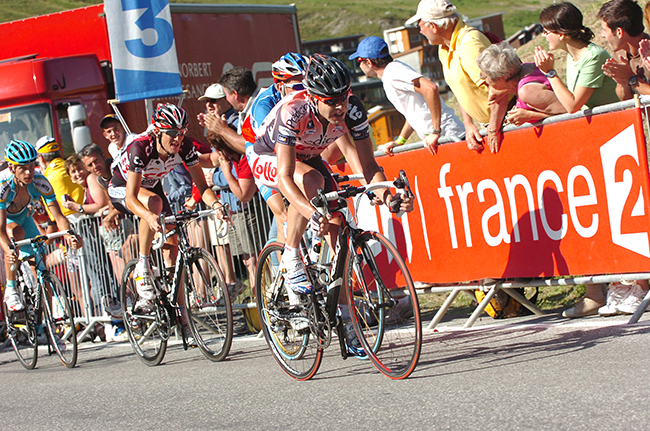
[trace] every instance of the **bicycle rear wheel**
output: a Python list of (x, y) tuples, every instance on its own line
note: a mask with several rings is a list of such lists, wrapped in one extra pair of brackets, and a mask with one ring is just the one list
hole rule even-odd
[(71, 305), (70, 299), (59, 279), (53, 273), (45, 273), (42, 288), (43, 315), (44, 319), (43, 323), (48, 333), (48, 337), (52, 348), (57, 354), (64, 365), (69, 368), (73, 368), (76, 364), (77, 360), (78, 349), (74, 316)]
[(160, 365), (166, 352), (167, 344), (166, 334), (169, 329), (162, 330), (158, 327), (161, 321), (166, 322), (170, 321), (167, 310), (156, 302), (151, 306), (151, 310), (143, 310), (136, 306), (139, 298), (137, 292), (134, 271), (138, 259), (134, 259), (128, 262), (124, 270), (120, 290), (120, 298), (123, 315), (123, 321), (132, 347), (137, 356), (147, 365), (152, 366)]
[(421, 320), (417, 295), (409, 271), (398, 251), (388, 239), (376, 232), (364, 232), (357, 236), (348, 253), (345, 270), (350, 312), (358, 336), (368, 356), (381, 373), (393, 379), (402, 379), (408, 377), (416, 367), (419, 357), (422, 343)]
[(201, 248), (195, 248), (190, 251), (191, 255), (187, 263), (188, 267), (183, 268), (181, 282), (185, 292), (185, 305), (191, 331), (202, 353), (209, 359), (213, 361), (221, 361), (226, 357), (231, 347), (233, 332), (232, 307), (225, 281), (216, 261), (207, 251)]
[(287, 374), (298, 380), (307, 380), (313, 377), (318, 370), (322, 360), (323, 350), (319, 345), (315, 337), (310, 336), (309, 332), (296, 331), (292, 328), (289, 316), (289, 301), (283, 276), (279, 273), (279, 265), (283, 248), (282, 244), (276, 242), (270, 244), (262, 250), (258, 262), (256, 280), (256, 300), (260, 322), (265, 339), (276, 361)]

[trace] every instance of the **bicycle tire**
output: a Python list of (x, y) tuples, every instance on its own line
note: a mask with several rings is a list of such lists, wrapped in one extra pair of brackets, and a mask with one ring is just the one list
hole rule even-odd
[(53, 273), (46, 273), (43, 278), (42, 290), (43, 316), (43, 323), (48, 333), (48, 339), (53, 351), (55, 351), (64, 365), (69, 368), (74, 368), (77, 362), (78, 348), (74, 318), (69, 295), (65, 291), (63, 286), (59, 279)]
[(200, 350), (211, 361), (222, 361), (230, 351), (233, 335), (233, 324), (232, 307), (229, 295), (223, 275), (215, 259), (205, 250), (201, 248), (192, 248), (190, 252), (190, 257), (185, 268), (181, 272), (181, 284), (184, 288), (185, 300), (185, 306), (191, 331)]
[[(38, 358), (38, 349), (36, 325), (34, 318), (35, 314), (26, 312), (32, 308), (32, 299), (28, 294), (24, 299), (25, 311), (17, 312), (13, 312), (8, 309), (3, 301), (5, 321), (7, 328), (7, 334), (18, 359), (24, 368), (30, 370), (35, 368)], [(16, 282), (18, 285), (18, 280), (24, 280), (20, 264), (16, 271)]]
[(256, 279), (256, 301), (261, 326), (264, 337), (274, 358), (284, 372), (296, 380), (309, 380), (316, 374), (322, 361), (323, 349), (319, 347), (317, 340), (308, 333), (301, 334), (291, 328), (289, 322), (283, 319), (283, 310), (289, 309), (289, 302), (283, 277), (279, 272), (279, 265), (283, 248), (281, 243), (276, 242), (270, 244), (263, 249), (258, 260)]
[(346, 258), (345, 283), (348, 293), (348, 303), (355, 330), (369, 358), (380, 372), (392, 379), (399, 380), (407, 377), (414, 371), (419, 359), (422, 341), (421, 319), (416, 291), (408, 269), (399, 252), (389, 240), (377, 232), (366, 231), (356, 236)]
[(148, 366), (154, 366), (159, 365), (162, 361), (166, 352), (167, 344), (167, 339), (159, 332), (157, 314), (160, 307), (156, 301), (153, 306), (153, 312), (145, 312), (138, 310), (136, 306), (138, 299), (135, 280), (133, 273), (138, 260), (134, 259), (127, 263), (123, 272), (122, 281), (120, 288), (120, 299), (122, 307), (123, 321), (132, 347), (137, 356)]

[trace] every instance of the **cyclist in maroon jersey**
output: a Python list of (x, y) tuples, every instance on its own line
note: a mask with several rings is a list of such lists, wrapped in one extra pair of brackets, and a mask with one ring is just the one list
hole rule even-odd
[[(116, 163), (112, 179), (109, 185), (109, 195), (114, 206), (121, 212), (134, 214), (140, 218), (139, 239), (139, 261), (135, 270), (136, 288), (143, 307), (155, 297), (149, 258), (152, 243), (155, 233), (163, 231), (158, 215), (171, 215), (171, 208), (162, 188), (161, 179), (179, 164), (185, 163), (206, 204), (213, 207), (219, 204), (214, 193), (206, 184), (195, 148), (191, 140), (185, 138), (188, 122), (187, 113), (173, 104), (159, 104), (152, 115), (152, 126), (148, 133), (134, 139), (122, 153)], [(177, 249), (175, 240), (171, 240), (166, 246), (166, 264), (171, 265), (175, 260)]]

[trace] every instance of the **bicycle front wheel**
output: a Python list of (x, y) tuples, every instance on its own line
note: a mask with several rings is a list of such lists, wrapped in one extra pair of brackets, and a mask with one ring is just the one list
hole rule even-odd
[(44, 325), (48, 333), (48, 337), (52, 348), (57, 354), (64, 365), (69, 368), (73, 368), (76, 364), (77, 360), (78, 349), (75, 324), (70, 298), (59, 279), (53, 273), (46, 273), (43, 279), (42, 293)]
[(322, 360), (323, 351), (320, 347), (315, 337), (311, 337), (309, 332), (293, 330), (291, 323), (290, 306), (284, 278), (279, 272), (279, 266), (283, 248), (282, 244), (275, 242), (270, 244), (262, 250), (258, 262), (256, 278), (256, 301), (260, 322), (265, 339), (276, 361), (287, 374), (298, 380), (307, 380), (313, 377), (318, 370)]
[(25, 311), (17, 312), (10, 311), (3, 302), (5, 321), (7, 328), (7, 334), (11, 342), (13, 348), (19, 361), (26, 369), (30, 370), (35, 368), (37, 361), (38, 353), (38, 349), (36, 337), (36, 327), (32, 317), (29, 317)]
[(368, 356), (381, 373), (393, 379), (402, 379), (408, 377), (416, 367), (419, 357), (422, 343), (421, 320), (417, 295), (408, 269), (398, 251), (391, 242), (378, 232), (363, 232), (355, 238), (348, 253), (345, 270), (346, 278), (345, 284), (348, 288), (348, 302), (355, 329)]
[(201, 248), (195, 248), (190, 251), (190, 257), (187, 263), (187, 267), (183, 268), (181, 282), (185, 292), (185, 305), (191, 331), (202, 353), (209, 359), (213, 361), (222, 361), (227, 355), (231, 347), (233, 331), (232, 308), (225, 281), (216, 261), (207, 251)]
[[(161, 313), (166, 314), (167, 310), (156, 302), (147, 309), (143, 309), (138, 306), (139, 297), (137, 293), (134, 272), (137, 262), (137, 258), (128, 262), (123, 272), (120, 294), (123, 316), (123, 321), (132, 347), (137, 356), (147, 365), (152, 366), (160, 365), (166, 352), (167, 344), (167, 338), (159, 326)], [(164, 321), (169, 323), (169, 316), (164, 315)]]

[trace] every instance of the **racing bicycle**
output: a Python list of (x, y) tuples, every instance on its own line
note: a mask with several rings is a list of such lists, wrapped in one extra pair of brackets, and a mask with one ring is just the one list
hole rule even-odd
[[(158, 251), (167, 238), (178, 234), (178, 253), (174, 268), (165, 268), (160, 252), (152, 253), (153, 275), (156, 298), (145, 305), (140, 304), (135, 281), (134, 270), (138, 260), (134, 259), (128, 262), (123, 273), (120, 292), (124, 323), (131, 344), (138, 357), (147, 365), (154, 366), (161, 363), (165, 355), (168, 341), (176, 330), (180, 331), (184, 350), (196, 344), (207, 359), (214, 361), (222, 361), (230, 350), (233, 334), (232, 308), (229, 295), (222, 272), (212, 255), (204, 249), (190, 245), (187, 229), (188, 223), (198, 218), (214, 215), (215, 211), (211, 209), (195, 212), (186, 211), (168, 217), (160, 216), (163, 233), (154, 240), (153, 249)], [(176, 226), (165, 233), (164, 228), (167, 224)], [(183, 324), (183, 315), (187, 316), (187, 325)]]
[[(13, 312), (3, 305), (8, 337), (21, 364), (27, 369), (35, 369), (38, 357), (38, 344), (46, 344), (50, 355), (56, 353), (64, 365), (70, 369), (76, 366), (78, 350), (74, 313), (72, 306), (72, 293), (65, 290), (57, 275), (45, 268), (46, 241), (68, 235), (76, 235), (73, 230), (68, 230), (17, 241), (12, 240), (10, 245), (13, 250), (19, 250), (22, 245), (30, 245), (34, 251), (34, 257), (27, 255), (20, 257), (16, 269), (16, 282), (24, 302), (24, 310)], [(35, 266), (35, 276), (31, 265)]]
[(302, 295), (299, 305), (291, 302), (279, 266), (284, 245), (276, 242), (266, 246), (260, 254), (257, 271), (256, 300), (263, 334), (276, 361), (287, 374), (298, 380), (308, 380), (316, 374), (321, 363), (324, 349), (330, 346), (336, 329), (342, 358), (350, 356), (344, 337), (344, 323), (337, 315), (340, 290), (344, 289), (354, 328), (366, 354), (381, 373), (393, 379), (404, 379), (412, 373), (418, 362), (422, 343), (421, 319), (416, 291), (408, 269), (397, 248), (385, 237), (377, 232), (357, 229), (354, 215), (349, 211), (347, 198), (359, 197), (357, 204), (370, 191), (381, 188), (395, 188), (412, 196), (406, 174), (400, 170), (400, 177), (393, 182), (388, 181), (362, 186), (345, 186), (340, 190), (324, 194), (321, 190), (311, 203), (324, 215), (328, 214), (333, 203), (331, 216), (342, 218), (337, 242), (331, 262), (318, 261), (312, 262), (303, 238), (300, 248), (308, 277), (314, 288), (308, 295)]

